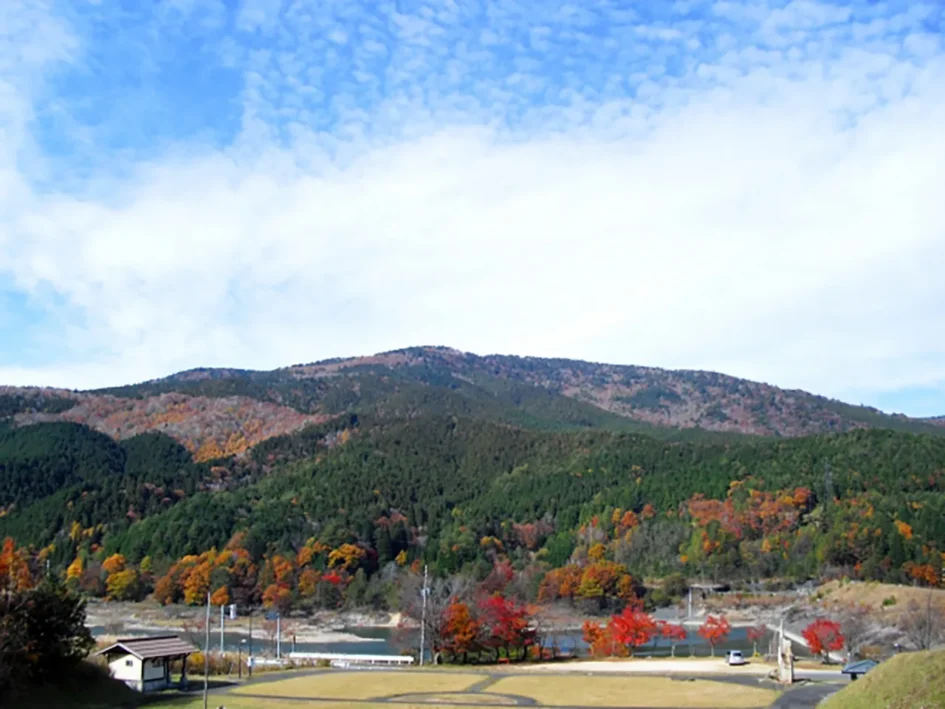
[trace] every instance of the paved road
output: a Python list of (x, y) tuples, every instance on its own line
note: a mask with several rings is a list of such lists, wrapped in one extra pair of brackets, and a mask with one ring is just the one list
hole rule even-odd
[(799, 669), (795, 668), (795, 679), (799, 681), (804, 680), (819, 682), (833, 682), (844, 683), (849, 681), (847, 677), (841, 673), (839, 669), (834, 670), (822, 669)]
[(777, 699), (769, 709), (814, 709), (822, 700), (843, 688), (844, 684), (826, 683), (816, 683), (794, 688), (787, 691)]

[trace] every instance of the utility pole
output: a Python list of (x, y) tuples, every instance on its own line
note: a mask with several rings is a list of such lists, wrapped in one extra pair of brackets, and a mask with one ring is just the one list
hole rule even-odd
[(428, 570), (425, 564), (424, 569), (423, 586), (421, 590), (422, 602), (421, 625), (420, 653), (419, 662), (420, 667), (424, 664), (425, 644), (426, 617), (427, 599), (429, 593), (428, 584)]
[(210, 593), (208, 590), (207, 597), (205, 631), (204, 662), (204, 678), (203, 705), (204, 709), (208, 709), (208, 688), (209, 666), (210, 640)]
[(224, 617), (225, 609), (225, 605), (220, 605), (220, 651), (221, 657), (224, 653), (224, 624), (225, 622)]

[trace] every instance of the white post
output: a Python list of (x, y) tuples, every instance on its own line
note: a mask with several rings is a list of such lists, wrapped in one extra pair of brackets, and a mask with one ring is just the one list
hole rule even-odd
[(209, 665), (210, 641), (210, 594), (208, 590), (207, 599), (205, 626), (204, 668), (204, 678), (203, 705), (204, 709), (208, 708), (208, 687)]
[(281, 613), (277, 613), (276, 622), (277, 627), (276, 650), (277, 659), (281, 659)]
[(225, 606), (221, 604), (220, 609), (220, 653), (222, 657), (224, 650), (224, 626), (225, 622), (224, 620)]
[(420, 652), (419, 663), (421, 667), (424, 663), (425, 641), (425, 627), (427, 600), (428, 591), (427, 584), (427, 567), (425, 564), (424, 569), (423, 586), (421, 591), (422, 599), (421, 629)]

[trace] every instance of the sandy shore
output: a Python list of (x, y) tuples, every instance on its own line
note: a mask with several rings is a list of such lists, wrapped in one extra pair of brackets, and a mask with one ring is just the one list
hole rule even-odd
[[(165, 607), (149, 603), (111, 603), (97, 602), (88, 605), (86, 626), (104, 628), (104, 637), (127, 637), (164, 631), (170, 633), (189, 633), (202, 626), (204, 609), (184, 606)], [(298, 642), (315, 643), (354, 643), (371, 641), (349, 632), (349, 628), (396, 628), (404, 621), (400, 613), (349, 613), (323, 612), (309, 618), (285, 618), (282, 622), (283, 637), (294, 636)], [(250, 621), (246, 616), (241, 616), (233, 620), (225, 619), (226, 632), (249, 633)], [(262, 619), (263, 611), (256, 610), (252, 621), (253, 633), (264, 633), (266, 625), (273, 622)], [(219, 627), (219, 609), (215, 608), (211, 610), (211, 633)]]

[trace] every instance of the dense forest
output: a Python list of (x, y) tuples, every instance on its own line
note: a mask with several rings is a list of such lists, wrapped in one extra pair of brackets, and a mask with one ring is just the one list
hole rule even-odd
[(76, 423), (39, 423), (0, 431), (0, 537), (12, 536), (36, 564), (46, 561), (72, 585), (94, 595), (131, 599), (151, 593), (162, 602), (199, 602), (209, 590), (216, 598), (289, 607), (387, 606), (396, 603), (394, 586), (425, 563), (437, 577), (463, 576), (482, 582), (502, 576), (523, 600), (568, 600), (603, 612), (645, 594), (649, 603), (665, 602), (687, 577), (735, 582), (790, 582), (833, 575), (941, 585), (945, 532), (945, 437), (866, 429), (797, 439), (663, 440), (643, 434), (602, 429), (550, 431), (438, 412), (405, 416), (348, 414), (261, 442), (240, 455), (194, 463), (193, 454), (167, 435), (152, 432), (117, 441)]

